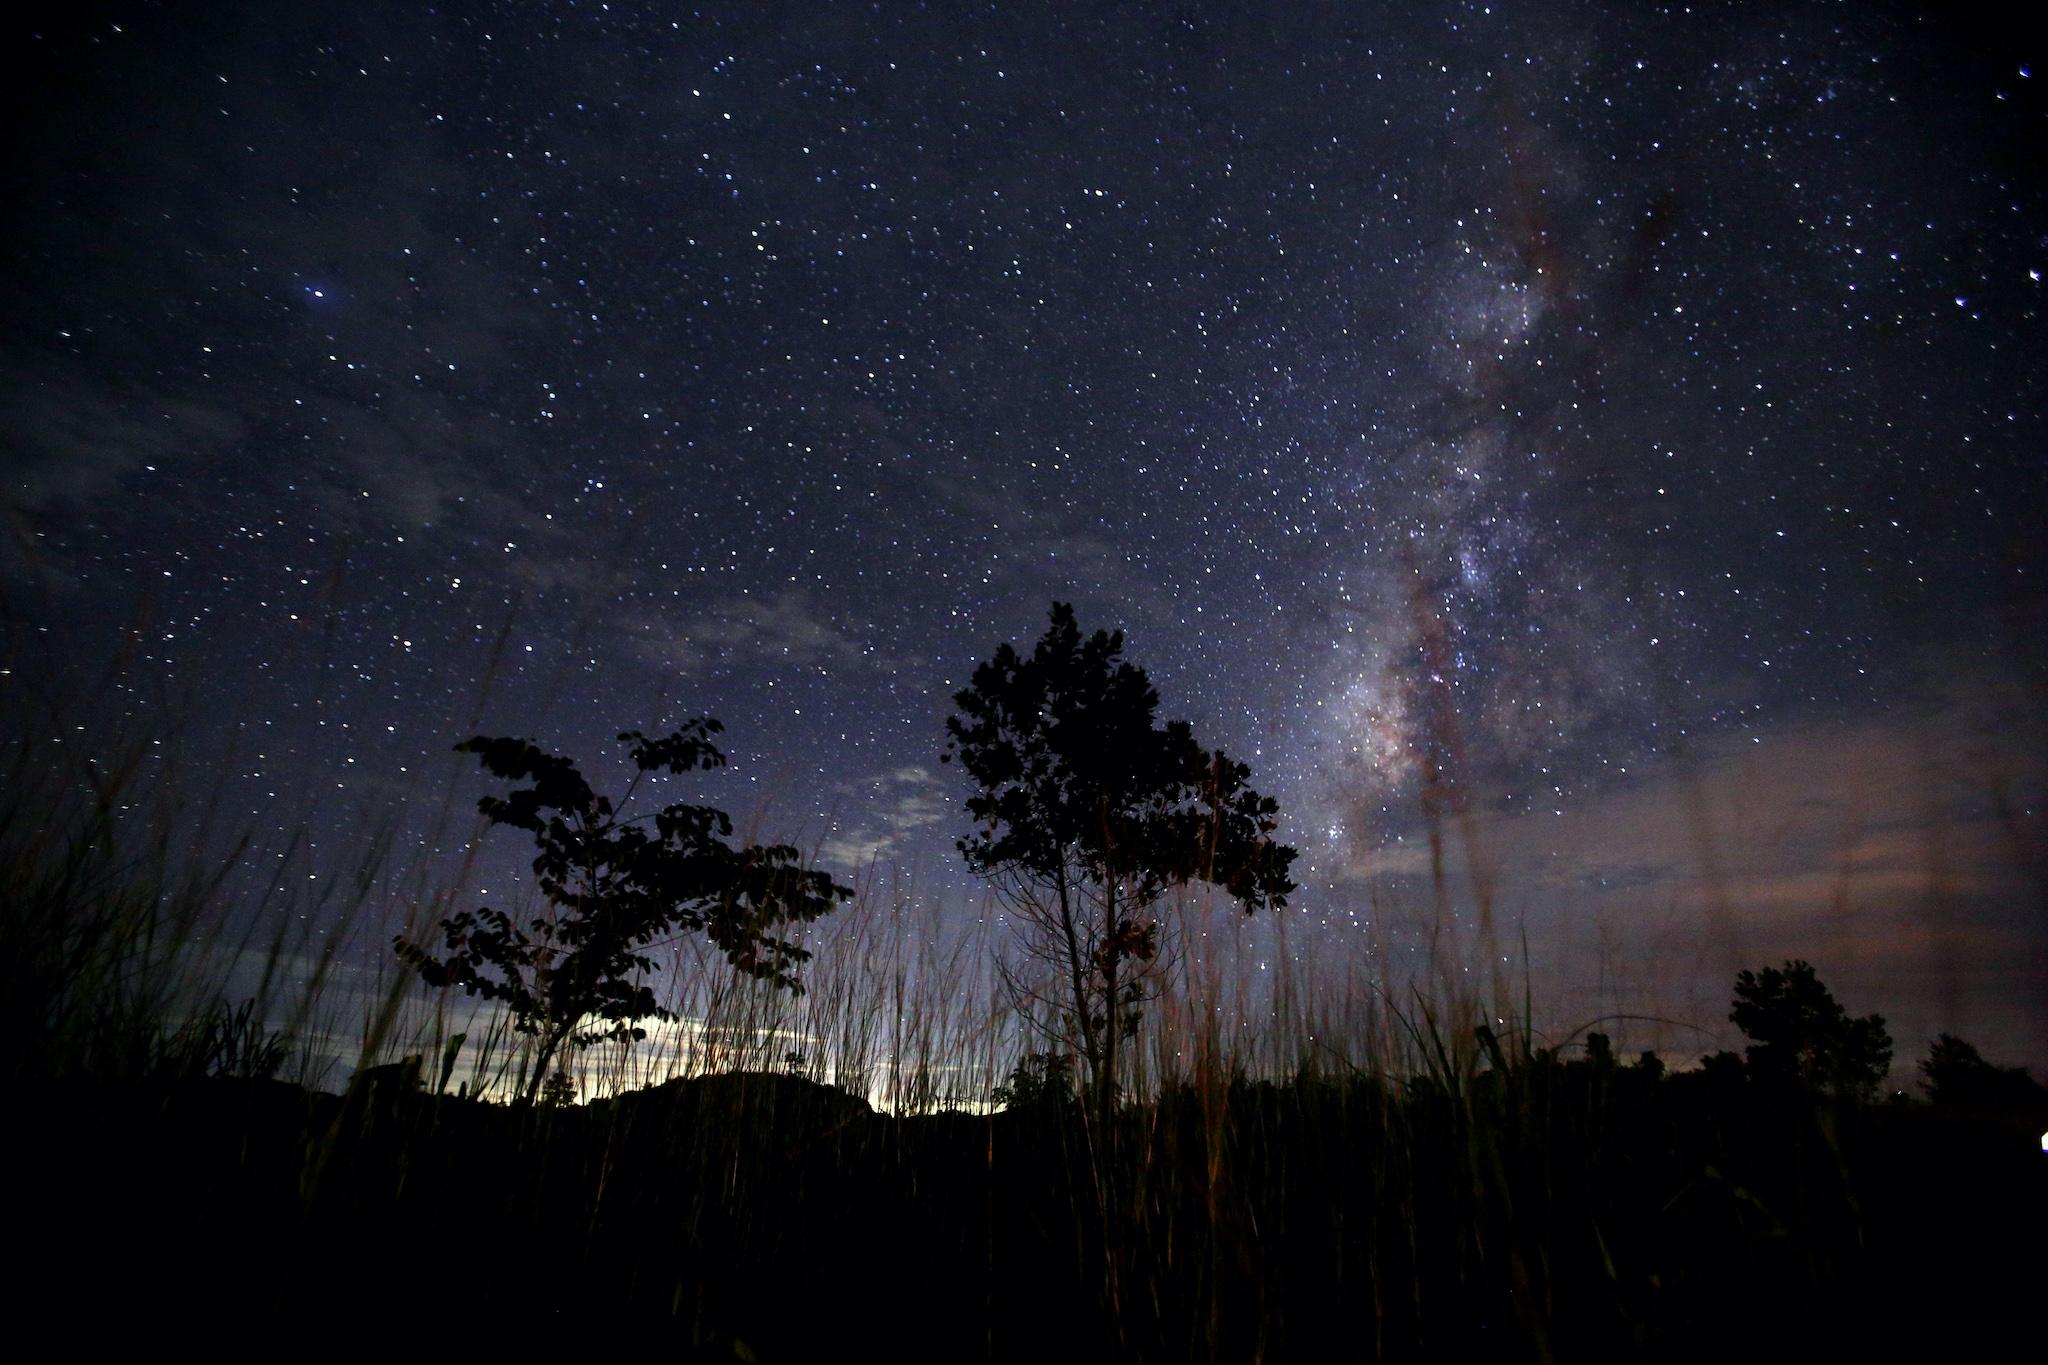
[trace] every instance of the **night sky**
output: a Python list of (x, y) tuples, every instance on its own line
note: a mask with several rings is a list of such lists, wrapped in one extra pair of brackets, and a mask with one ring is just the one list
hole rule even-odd
[(1432, 811), (1471, 946), (1482, 897), (1556, 1019), (1651, 1006), (1720, 1030), (1734, 970), (1804, 955), (1852, 1010), (1886, 1012), (1906, 1065), (1945, 1027), (2000, 1061), (2048, 1066), (2048, 872), (2043, 853), (2045, 74), (2038, 33), (1898, 5), (534, 5), (139, 6), (9, 24), (3, 354), (6, 661), (176, 749), (179, 783), (223, 802), (318, 875), (388, 828), (407, 856), (454, 858), (428, 815), (481, 785), (450, 745), (474, 731), (527, 735), (591, 763), (617, 732), (716, 714), (734, 765), (703, 788), (752, 830), (801, 842), (840, 874), (894, 868), (962, 923), (982, 912), (956, 854), (962, 779), (937, 763), (950, 696), (999, 642), (1035, 640), (1055, 598), (1126, 637), (1174, 715), (1250, 764), (1302, 852), (1286, 952), (1336, 976), (1400, 947), (1428, 903)]

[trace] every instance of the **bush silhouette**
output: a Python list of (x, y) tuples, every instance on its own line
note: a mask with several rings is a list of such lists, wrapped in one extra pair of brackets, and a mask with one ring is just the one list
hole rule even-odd
[(1002, 1108), (1018, 1111), (1043, 1111), (1057, 1109), (1073, 1098), (1073, 1058), (1065, 1053), (1049, 1051), (1028, 1054), (1015, 1065), (1005, 1083), (994, 1088), (991, 1094), (991, 1101)]
[(2006, 1113), (2036, 1115), (2048, 1113), (2048, 1093), (2024, 1068), (1995, 1066), (1984, 1059), (1975, 1046), (1962, 1039), (1943, 1032), (1931, 1046), (1928, 1057), (1919, 1064), (1928, 1098), (1935, 1106), (1982, 1113)]

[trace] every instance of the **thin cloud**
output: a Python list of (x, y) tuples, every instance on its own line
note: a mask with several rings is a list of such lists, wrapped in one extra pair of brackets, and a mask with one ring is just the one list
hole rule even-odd
[(641, 615), (627, 626), (627, 647), (645, 663), (682, 676), (696, 676), (715, 666), (733, 667), (780, 664), (843, 670), (886, 671), (901, 661), (843, 627), (801, 592), (788, 592), (769, 600), (745, 594), (718, 602), (701, 611)]
[(862, 869), (901, 849), (913, 832), (942, 822), (949, 812), (949, 803), (942, 793), (939, 776), (928, 767), (913, 765), (892, 770), (875, 778), (869, 786), (874, 803), (866, 820), (834, 831), (819, 843), (819, 858), (852, 869)]

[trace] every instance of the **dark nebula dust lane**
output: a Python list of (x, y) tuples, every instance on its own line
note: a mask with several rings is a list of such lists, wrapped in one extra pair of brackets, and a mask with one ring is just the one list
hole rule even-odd
[(1986, 7), (1597, 5), (881, 7), (539, 3), (472, 7), (116, 6), (11, 19), (3, 191), (6, 668), (91, 699), (107, 722), (176, 740), (181, 772), (269, 839), (316, 824), (315, 863), (391, 827), (406, 855), (456, 865), (435, 812), (474, 795), (449, 748), (476, 730), (529, 735), (596, 764), (614, 732), (718, 715), (735, 762), (708, 791), (843, 872), (900, 864), (968, 919), (978, 894), (953, 853), (962, 794), (937, 762), (950, 695), (997, 643), (1035, 638), (1054, 599), (1126, 635), (1174, 714), (1251, 764), (1303, 854), (1291, 952), (1334, 969), (1398, 940), (1399, 906), (1428, 902), (1430, 820), (1447, 830), (1462, 924), (1482, 898), (1562, 1012), (1655, 998), (1715, 1025), (1732, 968), (1799, 952), (1903, 1037), (1962, 1028), (2002, 1059), (2048, 1061), (2048, 860), (2043, 859), (2044, 113), (2041, 33)]

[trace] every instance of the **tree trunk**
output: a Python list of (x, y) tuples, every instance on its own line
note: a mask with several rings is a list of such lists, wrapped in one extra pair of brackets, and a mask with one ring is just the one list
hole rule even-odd
[(557, 1028), (545, 1036), (534, 1070), (520, 1099), (522, 1106), (532, 1107), (545, 1080), (549, 1063), (573, 1027), (572, 1023)]
[(1099, 1073), (1100, 1065), (1096, 1038), (1090, 1018), (1086, 972), (1074, 923), (1067, 881), (1063, 868), (1056, 881), (1059, 903), (1061, 929), (1064, 937), (1077, 1023), (1081, 1036), (1082, 1048), (1091, 1084)]
[(1117, 990), (1120, 939), (1113, 880), (1105, 883), (1106, 910), (1102, 973), (1105, 987), (1105, 1028), (1101, 1043), (1102, 1059), (1099, 1067), (1097, 1105), (1099, 1126), (1107, 1143), (1115, 1110), (1116, 1076), (1121, 1024), (1118, 1011)]

